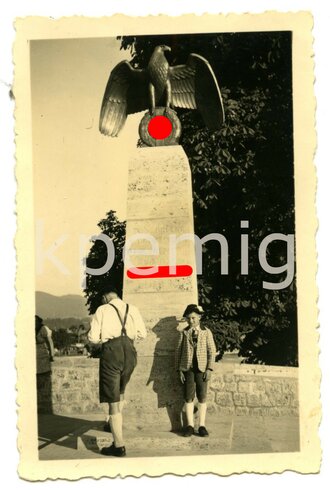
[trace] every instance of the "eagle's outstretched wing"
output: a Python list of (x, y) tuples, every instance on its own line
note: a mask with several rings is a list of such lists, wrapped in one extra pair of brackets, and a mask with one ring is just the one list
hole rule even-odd
[(220, 129), (225, 119), (222, 100), (220, 90), (214, 73), (210, 65), (206, 59), (199, 55), (193, 53), (190, 54), (186, 65), (178, 65), (170, 68), (169, 74), (172, 92), (172, 104), (176, 107), (191, 109), (198, 109), (202, 116), (206, 126), (210, 129)]
[(101, 133), (110, 136), (117, 136), (125, 123), (127, 115), (144, 110), (148, 108), (148, 100), (146, 74), (144, 70), (134, 69), (128, 61), (122, 61), (112, 70), (105, 90), (101, 108), (99, 124), (99, 129)]

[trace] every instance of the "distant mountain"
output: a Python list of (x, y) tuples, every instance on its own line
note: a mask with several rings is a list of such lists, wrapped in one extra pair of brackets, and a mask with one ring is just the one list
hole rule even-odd
[(85, 304), (86, 299), (82, 296), (72, 294), (60, 296), (56, 296), (51, 294), (40, 291), (36, 291), (36, 314), (43, 318), (86, 318), (89, 314)]
[(86, 318), (75, 318), (71, 317), (67, 318), (53, 318), (43, 317), (44, 324), (52, 330), (54, 331), (63, 329), (73, 333), (77, 330), (74, 329), (79, 326), (80, 326), (82, 330), (80, 331), (84, 332), (88, 331), (90, 327), (90, 317)]

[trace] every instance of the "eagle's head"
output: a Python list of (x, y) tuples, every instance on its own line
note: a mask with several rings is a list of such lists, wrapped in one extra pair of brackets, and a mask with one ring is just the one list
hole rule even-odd
[(165, 45), (159, 45), (161, 46), (157, 46), (155, 49), (156, 52), (162, 52), (164, 53), (166, 51), (171, 51), (171, 48), (169, 46)]

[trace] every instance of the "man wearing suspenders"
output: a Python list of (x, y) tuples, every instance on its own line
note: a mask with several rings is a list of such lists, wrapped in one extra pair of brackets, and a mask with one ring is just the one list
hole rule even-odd
[(113, 288), (108, 288), (103, 295), (102, 299), (103, 303), (96, 311), (92, 320), (88, 338), (90, 342), (97, 344), (102, 343), (100, 360), (99, 381), (99, 387), (100, 403), (109, 403), (109, 421), (114, 440), (111, 446), (100, 450), (103, 455), (122, 457), (126, 455), (122, 431), (122, 413), (125, 389), (137, 363), (137, 356), (133, 340), (146, 337), (146, 330), (144, 322), (139, 311), (135, 306), (127, 304), (118, 297), (117, 291)]

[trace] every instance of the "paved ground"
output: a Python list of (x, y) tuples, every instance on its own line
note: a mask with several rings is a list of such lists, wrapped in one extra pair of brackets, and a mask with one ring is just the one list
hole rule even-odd
[[(125, 441), (128, 457), (164, 456), (202, 454), (235, 454), (283, 452), (292, 452), (299, 451), (299, 419), (295, 417), (272, 417), (222, 416), (208, 416), (207, 425), (210, 434), (209, 438), (201, 438), (196, 435), (189, 439), (185, 438), (179, 433), (173, 433), (162, 430), (156, 430), (124, 431)], [(48, 415), (39, 415), (39, 457), (43, 460), (76, 459), (105, 458), (99, 452), (98, 446), (110, 445), (112, 441), (112, 436), (102, 431), (103, 421), (103, 415), (64, 416)]]

